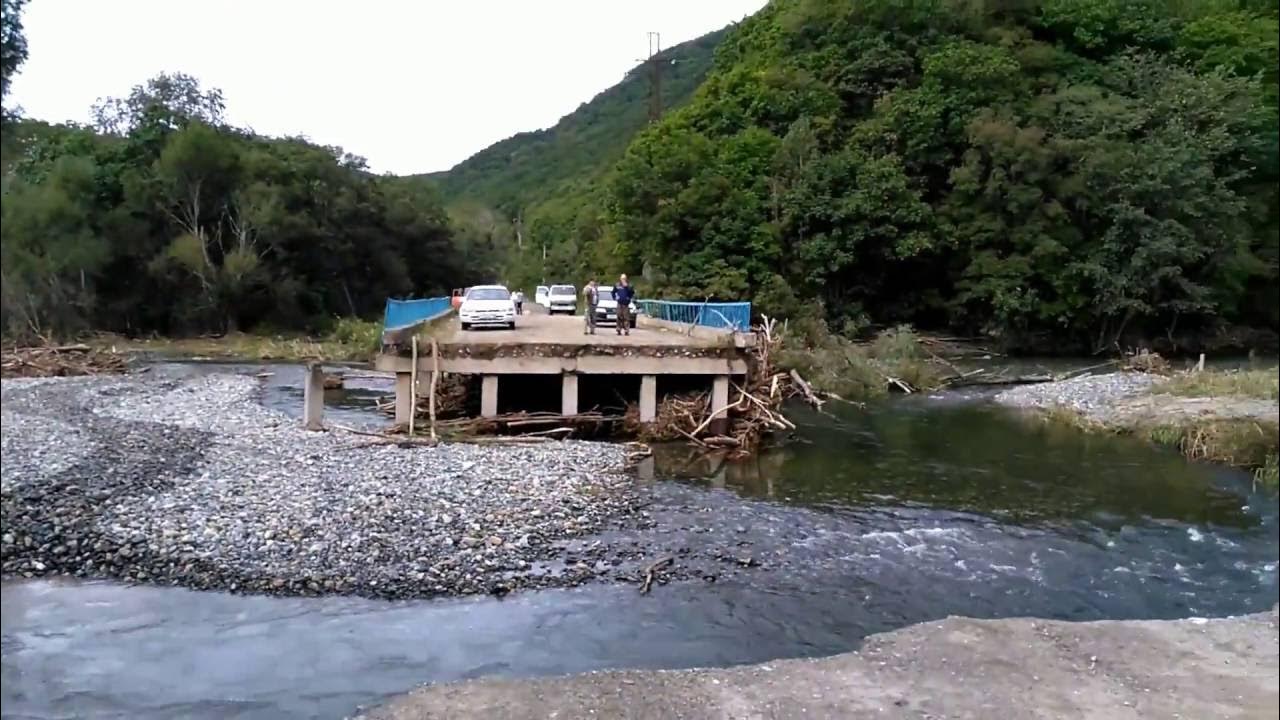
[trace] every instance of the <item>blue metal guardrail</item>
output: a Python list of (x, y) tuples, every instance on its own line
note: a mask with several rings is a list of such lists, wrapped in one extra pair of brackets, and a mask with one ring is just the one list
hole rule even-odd
[(452, 306), (450, 297), (436, 297), (413, 300), (403, 300), (387, 299), (384, 317), (384, 331), (404, 327), (419, 322), (433, 318), (450, 310)]
[(751, 313), (751, 302), (689, 302), (654, 300), (638, 300), (637, 303), (644, 314), (656, 319), (681, 323), (701, 325), (706, 327), (744, 331), (750, 329)]

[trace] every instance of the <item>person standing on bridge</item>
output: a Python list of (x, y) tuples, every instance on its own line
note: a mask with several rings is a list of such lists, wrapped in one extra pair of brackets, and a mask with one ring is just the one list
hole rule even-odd
[(596, 312), (598, 300), (598, 287), (596, 281), (592, 278), (584, 288), (583, 292), (585, 303), (584, 326), (584, 334), (589, 334), (594, 335), (596, 327)]
[(634, 298), (634, 290), (629, 284), (627, 274), (620, 274), (618, 283), (612, 288), (612, 296), (617, 304), (615, 329), (617, 333), (629, 335), (631, 316), (631, 303)]

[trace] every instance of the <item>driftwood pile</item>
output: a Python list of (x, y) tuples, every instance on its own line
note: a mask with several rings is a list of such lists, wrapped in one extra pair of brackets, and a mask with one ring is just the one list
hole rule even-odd
[(3, 377), (54, 377), (125, 373), (128, 369), (128, 363), (124, 356), (115, 352), (95, 348), (85, 344), (57, 345), (48, 344), (40, 346), (6, 347), (0, 354), (0, 365)]
[(820, 411), (827, 400), (839, 398), (818, 392), (794, 370), (777, 370), (773, 363), (773, 354), (782, 340), (779, 326), (775, 320), (765, 317), (763, 323), (755, 329), (757, 340), (744, 382), (730, 384), (729, 403), (722, 413), (712, 413), (710, 392), (664, 396), (658, 403), (655, 421), (650, 424), (639, 423), (638, 407), (629, 406), (623, 425), (630, 433), (647, 441), (688, 440), (691, 444), (708, 449), (727, 450), (730, 456), (745, 455), (755, 450), (769, 433), (793, 431), (796, 427), (782, 412), (783, 402), (797, 396)]

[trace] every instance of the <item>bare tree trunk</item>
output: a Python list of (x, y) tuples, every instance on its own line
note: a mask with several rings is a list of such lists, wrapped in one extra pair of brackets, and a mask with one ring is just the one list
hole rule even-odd
[(352, 317), (357, 317), (358, 313), (346, 280), (341, 281), (344, 294), (349, 306), (350, 312)]

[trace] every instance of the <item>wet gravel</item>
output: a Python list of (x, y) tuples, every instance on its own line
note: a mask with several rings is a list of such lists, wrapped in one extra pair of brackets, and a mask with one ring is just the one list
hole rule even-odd
[(1110, 417), (1112, 409), (1118, 401), (1146, 393), (1158, 380), (1158, 376), (1137, 372), (1118, 372), (1098, 375), (1086, 375), (1062, 381), (1022, 386), (1003, 391), (996, 396), (996, 401), (1009, 406), (1029, 408), (1045, 408), (1062, 407), (1075, 411), (1090, 419), (1104, 421)]
[(5, 576), (62, 574), (273, 594), (350, 594), (390, 598), (505, 592), (519, 588), (574, 585), (598, 578), (630, 579), (641, 550), (589, 542), (591, 563), (580, 560), (582, 540), (601, 531), (646, 527), (645, 496), (623, 470), (624, 449), (615, 445), (573, 442), (514, 447), (450, 444), (428, 449), (369, 444), (370, 438), (341, 432), (311, 433), (259, 402), (260, 383), (251, 376), (224, 374), (174, 378), (155, 371), (145, 375), (3, 382), (2, 565)]

